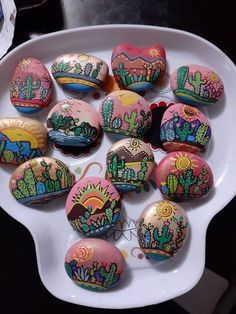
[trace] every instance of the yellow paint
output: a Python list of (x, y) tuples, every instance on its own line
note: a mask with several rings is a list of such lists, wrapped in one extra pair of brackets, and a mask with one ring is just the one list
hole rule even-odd
[(59, 84), (69, 84), (71, 83), (80, 84), (93, 87), (96, 88), (97, 88), (98, 85), (92, 82), (87, 81), (80, 79), (72, 78), (60, 77), (56, 79)]
[(160, 51), (157, 49), (152, 48), (152, 49), (149, 50), (149, 55), (152, 57), (156, 57), (160, 55)]
[(14, 128), (10, 127), (12, 128), (3, 129), (1, 132), (7, 136), (12, 142), (15, 141), (28, 141), (31, 143), (31, 147), (32, 149), (37, 148), (39, 147), (37, 139), (34, 135), (27, 131), (21, 128), (17, 128), (17, 127)]
[(136, 103), (137, 103), (139, 99), (139, 95), (134, 93), (129, 93), (122, 91), (118, 92), (117, 93), (117, 97), (121, 102), (123, 106), (127, 107), (131, 106)]

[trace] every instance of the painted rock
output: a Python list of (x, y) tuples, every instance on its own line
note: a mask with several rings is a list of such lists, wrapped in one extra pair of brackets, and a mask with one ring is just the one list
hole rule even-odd
[(47, 118), (47, 122), (48, 134), (49, 140), (59, 145), (66, 146), (83, 147), (91, 145), (95, 141), (98, 136), (99, 132), (99, 124), (98, 115), (96, 111), (92, 106), (85, 102), (81, 100), (73, 99), (69, 99), (62, 101), (55, 105), (50, 112)]
[(99, 112), (99, 118), (100, 124), (105, 132), (110, 133), (114, 138), (119, 139), (125, 137), (133, 137), (142, 138), (146, 130), (150, 127), (152, 119), (152, 114), (150, 109), (145, 99), (139, 95), (133, 92), (129, 91), (119, 90), (121, 91), (115, 91), (106, 96), (103, 102), (100, 107)]
[(136, 47), (132, 45), (128, 44), (121, 44), (114, 48), (113, 51), (111, 60), (112, 70), (114, 75), (116, 79), (122, 87), (134, 91), (139, 91), (151, 89), (153, 87), (154, 87), (160, 75), (164, 73), (166, 68), (166, 56), (164, 48), (157, 44), (151, 46), (145, 47)]
[(210, 167), (203, 159), (196, 155), (186, 152), (182, 151), (178, 151), (167, 154), (159, 163), (156, 170), (156, 182), (158, 187), (164, 196), (170, 199), (178, 201), (189, 200), (199, 198), (207, 195), (213, 184), (213, 175)]
[(112, 228), (119, 218), (120, 214), (121, 202), (119, 194), (113, 185), (107, 180), (97, 177), (87, 177), (78, 181), (74, 186), (67, 197), (66, 210), (67, 218), (74, 229), (86, 235), (96, 235), (101, 234)]
[(0, 162), (6, 164), (17, 165), (21, 164), (26, 161), (33, 158), (42, 156), (45, 152), (47, 148), (47, 130), (41, 122), (31, 119), (18, 117), (20, 118), (4, 118), (0, 119)]
[(125, 263), (124, 258), (119, 249), (113, 244), (101, 239), (90, 238), (88, 239), (83, 239), (76, 242), (70, 247), (65, 256), (65, 269), (70, 279), (81, 287), (95, 291), (103, 291), (111, 288), (119, 282), (123, 275), (125, 270)]
[(166, 200), (162, 200), (153, 203), (146, 207), (142, 213), (138, 221), (137, 228), (138, 239), (139, 245), (147, 257), (162, 261), (174, 256), (185, 244), (189, 231), (189, 223), (184, 210), (179, 204)]
[(222, 82), (218, 74), (207, 68), (199, 65), (189, 64), (191, 65), (182, 66), (173, 72), (170, 79), (172, 89), (174, 93), (180, 102), (196, 106), (203, 105), (208, 105), (213, 104), (223, 95), (224, 91), (224, 87)]
[(11, 101), (15, 108), (21, 112), (28, 113), (33, 113), (38, 111), (43, 108), (48, 106), (51, 100), (52, 94), (52, 83), (50, 75), (48, 71), (44, 65), (38, 60), (34, 58), (26, 58), (21, 60), (15, 69), (13, 77), (10, 88), (10, 95)]
[(107, 177), (119, 191), (124, 192), (139, 191), (144, 183), (148, 180), (152, 172), (154, 165), (154, 157), (152, 152), (150, 148), (147, 144), (140, 140), (135, 138), (128, 138), (116, 142), (108, 151), (106, 160), (107, 166)]
[(74, 183), (74, 178), (73, 174), (69, 171), (68, 167), (60, 160), (48, 157), (40, 157), (29, 160), (17, 167), (10, 178), (9, 187), (12, 194), (19, 203), (26, 205), (38, 205), (49, 201), (59, 197), (69, 192)]
[(161, 127), (160, 138), (164, 146), (167, 151), (174, 151), (181, 150), (190, 152), (194, 153), (205, 150), (205, 147), (209, 140), (211, 135), (211, 128), (207, 119), (205, 115), (199, 110), (193, 106), (185, 105), (181, 103), (177, 103), (169, 107), (165, 112), (162, 119), (161, 123)]
[(98, 88), (102, 88), (105, 81), (108, 75), (108, 65), (101, 59), (97, 57), (91, 55), (80, 53), (72, 53), (70, 54), (65, 54), (60, 56), (55, 59), (52, 65), (52, 73), (57, 82), (57, 83), (70, 90), (77, 92), (84, 92), (93, 90)]

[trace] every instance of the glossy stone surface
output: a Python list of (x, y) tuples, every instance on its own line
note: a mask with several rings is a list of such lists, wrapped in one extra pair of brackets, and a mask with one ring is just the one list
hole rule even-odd
[(142, 138), (146, 130), (150, 127), (152, 119), (152, 114), (150, 109), (145, 99), (136, 93), (130, 91), (121, 90), (115, 91), (106, 96), (101, 105), (99, 111), (99, 121), (101, 126), (105, 132), (110, 134), (116, 139), (120, 139), (126, 137), (133, 137)]
[(213, 175), (210, 167), (205, 160), (196, 155), (187, 152), (181, 151), (175, 151), (177, 152), (168, 153), (159, 163), (156, 169), (156, 181), (157, 185), (161, 192), (165, 197), (173, 200), (180, 201), (195, 199), (207, 196), (208, 192), (209, 192), (213, 185)]
[(189, 64), (180, 67), (171, 74), (170, 83), (171, 81), (171, 87), (174, 93), (180, 102), (196, 106), (207, 105), (213, 104), (221, 98), (224, 92), (224, 88), (223, 83), (220, 78), (218, 74), (204, 66), (193, 64)]
[(68, 220), (74, 229), (79, 231), (79, 232), (88, 236), (101, 234), (112, 228), (119, 219), (120, 215), (121, 202), (119, 194), (113, 185), (108, 181), (102, 178), (96, 177), (85, 177), (76, 183), (68, 195), (66, 203), (66, 212)]
[(107, 154), (106, 162), (107, 164), (107, 177), (119, 191), (126, 192), (139, 191), (144, 183), (148, 180), (152, 172), (154, 165), (154, 157), (149, 145), (138, 139), (134, 138), (128, 138), (118, 141), (112, 145)]
[(95, 109), (89, 104), (81, 100), (73, 99), (67, 99), (56, 104), (49, 113), (47, 119), (48, 136), (50, 141), (62, 146), (85, 147), (91, 145), (96, 139), (99, 133), (99, 124), (98, 115)]
[(39, 205), (41, 204), (57, 198), (69, 192), (72, 187), (74, 183), (74, 176), (63, 162), (57, 159), (49, 157), (40, 157), (29, 160), (17, 167), (15, 171), (12, 174), (9, 183), (9, 187), (12, 194), (19, 203), (26, 205)]
[(165, 112), (162, 119), (161, 124), (160, 138), (164, 146), (167, 151), (174, 151), (181, 150), (190, 152), (194, 153), (205, 150), (205, 147), (209, 140), (211, 136), (211, 128), (209, 123), (205, 115), (201, 111), (194, 107), (180, 103), (178, 103), (169, 107)]
[(102, 87), (107, 78), (108, 74), (108, 65), (101, 59), (95, 56), (90, 55), (82, 53), (72, 53), (59, 56), (53, 61), (52, 68), (52, 73), (57, 82), (57, 83), (70, 90), (77, 92), (84, 92), (93, 90)]
[(10, 95), (11, 101), (15, 108), (21, 112), (26, 113), (32, 113), (36, 112), (49, 105), (52, 97), (52, 83), (50, 75), (44, 64), (34, 58), (30, 57), (21, 60), (16, 67), (13, 76), (10, 88)]
[(124, 258), (119, 249), (113, 244), (101, 239), (90, 238), (88, 239), (79, 240), (70, 247), (65, 256), (65, 269), (71, 280), (72, 280), (80, 286), (87, 289), (95, 291), (103, 291), (111, 288), (116, 285), (123, 275), (125, 270), (125, 263)]
[(113, 73), (116, 79), (122, 87), (134, 91), (138, 91), (147, 90), (155, 86), (159, 77), (164, 74), (166, 67), (166, 56), (165, 51), (163, 47), (157, 44), (145, 47), (137, 47), (130, 44), (121, 44), (114, 48), (112, 53), (111, 64)]
[(189, 230), (189, 225), (187, 217), (183, 208), (179, 204), (166, 200), (161, 200), (153, 203), (146, 207), (139, 217), (137, 227), (138, 241), (141, 248), (147, 257), (159, 260), (166, 260), (174, 256), (185, 244)]
[(17, 118), (4, 118), (0, 119), (0, 162), (6, 164), (14, 165), (18, 165), (23, 163), (28, 160), (33, 158), (42, 156), (46, 152), (47, 146), (47, 130), (44, 125), (40, 122), (36, 120), (28, 118), (21, 117)]

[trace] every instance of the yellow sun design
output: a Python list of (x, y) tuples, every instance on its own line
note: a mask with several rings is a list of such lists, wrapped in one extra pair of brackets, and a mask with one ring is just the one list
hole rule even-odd
[(210, 75), (210, 77), (211, 81), (215, 83), (219, 82), (220, 79), (218, 75), (214, 72), (213, 71)]
[(119, 99), (123, 106), (127, 107), (132, 106), (139, 100), (139, 95), (133, 92), (125, 92), (124, 94), (124, 91), (116, 91), (118, 92), (114, 92), (114, 93), (118, 99)]
[(174, 216), (176, 207), (169, 202), (167, 201), (160, 201), (156, 207), (156, 211), (160, 219), (166, 219), (164, 220), (170, 219)]
[(193, 155), (191, 156), (190, 154), (190, 157), (187, 153), (179, 152), (176, 155), (176, 157), (171, 158), (172, 164), (177, 170), (181, 171), (185, 171), (191, 168), (194, 169), (194, 168), (198, 168), (199, 166), (196, 159), (195, 159)]
[(197, 116), (198, 116), (199, 111), (198, 110), (198, 109), (191, 106), (185, 105), (184, 104), (183, 111), (184, 115), (188, 118), (190, 117), (191, 118)]
[(78, 59), (81, 61), (87, 61), (89, 58), (89, 56), (85, 54), (82, 54), (78, 56)]
[(148, 52), (151, 57), (156, 57), (160, 55), (160, 50), (153, 48), (148, 51), (150, 52)]
[(129, 142), (129, 147), (132, 151), (133, 150), (137, 151), (141, 146), (141, 142), (137, 139), (130, 139)]

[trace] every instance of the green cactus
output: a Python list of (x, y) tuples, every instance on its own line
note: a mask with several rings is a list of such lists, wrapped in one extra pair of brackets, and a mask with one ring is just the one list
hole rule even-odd
[(125, 160), (123, 159), (119, 160), (119, 158), (117, 154), (116, 154), (112, 156), (112, 160), (111, 161), (108, 165), (108, 172), (110, 172), (112, 176), (112, 178), (118, 177), (118, 170), (121, 169), (125, 168)]
[(208, 192), (209, 188), (207, 185), (205, 188), (201, 188), (202, 185), (206, 185), (209, 182), (210, 178), (209, 180), (209, 175), (206, 167), (205, 166), (204, 164), (202, 170), (202, 171), (198, 176), (196, 185), (193, 190), (194, 194), (198, 194), (197, 193), (200, 189), (203, 196), (205, 194)]
[(72, 66), (71, 66), (69, 62), (64, 62), (62, 59), (62, 61), (55, 63), (52, 67), (53, 72), (68, 72), (74, 67)]
[(111, 206), (105, 209), (105, 214), (109, 222), (109, 223), (113, 223), (112, 222), (114, 214), (114, 211), (116, 207), (116, 202), (117, 201), (113, 200), (110, 205)]
[(112, 128), (117, 129), (119, 129), (122, 125), (122, 119), (117, 117), (116, 117), (112, 120), (111, 124)]
[(122, 85), (126, 86), (130, 84), (127, 84), (126, 77), (131, 73), (127, 70), (125, 70), (124, 66), (124, 62), (123, 64), (122, 62), (118, 64), (119, 69), (118, 70), (116, 69), (114, 70), (114, 74), (118, 76), (119, 78), (120, 76), (120, 80), (122, 84)]
[(64, 183), (64, 187), (67, 188), (68, 188), (72, 187), (73, 177), (73, 176), (65, 165), (61, 161), (57, 160), (56, 162), (57, 164), (60, 168), (63, 174)]
[(137, 112), (133, 111), (132, 111), (130, 115), (130, 116), (126, 113), (124, 116), (124, 121), (128, 123), (129, 124), (128, 131), (128, 132), (132, 132), (133, 130), (134, 129), (138, 127), (138, 122), (136, 122), (137, 114)]
[(208, 131), (209, 125), (208, 127), (207, 123), (201, 123), (201, 124), (198, 129), (196, 135), (195, 142), (201, 145), (205, 146), (209, 139), (209, 136), (206, 136), (206, 135)]
[(180, 67), (177, 71), (177, 85), (179, 89), (183, 89), (185, 86), (188, 76), (189, 71), (189, 67), (187, 66), (184, 66)]
[(170, 192), (170, 194), (175, 194), (178, 186), (178, 180), (176, 175), (174, 174), (169, 174), (167, 177), (167, 178), (166, 182)]
[(24, 180), (27, 186), (30, 196), (34, 196), (37, 195), (36, 187), (35, 182), (35, 180), (33, 172), (31, 168), (28, 168), (24, 170)]
[(155, 71), (151, 79), (151, 83), (155, 84), (157, 80), (160, 75), (161, 69), (159, 66)]
[(159, 230), (156, 226), (153, 231), (153, 236), (154, 240), (158, 242), (158, 248), (162, 250), (164, 247), (164, 245), (170, 242), (171, 242), (173, 236), (173, 232), (170, 232), (169, 229), (169, 223), (165, 222), (162, 228), (161, 235), (159, 235)]
[(71, 121), (71, 117), (65, 116), (62, 115), (57, 112), (54, 112), (49, 120), (50, 120), (53, 130), (57, 130), (61, 128), (67, 124), (70, 119)]
[(188, 79), (189, 84), (193, 86), (194, 90), (194, 93), (198, 95), (200, 95), (201, 90), (201, 86), (206, 84), (207, 82), (207, 80), (202, 80), (202, 76), (201, 72), (197, 71), (196, 71), (194, 75), (195, 76), (189, 76)]
[(125, 180), (131, 181), (134, 180), (135, 176), (135, 171), (133, 169), (129, 168), (125, 168), (123, 171), (122, 176)]
[(194, 128), (193, 130), (188, 122), (184, 122), (182, 128), (180, 127), (176, 127), (176, 133), (179, 137), (180, 141), (184, 141), (183, 142), (187, 140), (188, 135), (192, 135), (194, 131)]
[(120, 277), (119, 274), (116, 274), (117, 269), (117, 265), (114, 263), (113, 263), (108, 267), (108, 271), (105, 267), (102, 266), (99, 270), (99, 274), (105, 279), (103, 283), (103, 285), (105, 288), (109, 288), (110, 287), (118, 281)]
[(55, 184), (53, 180), (49, 179), (45, 182), (45, 189), (46, 193), (50, 193), (55, 191)]
[(183, 186), (184, 190), (184, 195), (186, 196), (188, 195), (190, 191), (190, 187), (196, 183), (197, 179), (197, 177), (193, 175), (193, 171), (192, 169), (188, 169), (187, 171), (182, 174), (179, 175), (179, 183)]
[(108, 97), (106, 97), (106, 98), (102, 105), (102, 114), (104, 123), (104, 127), (108, 127), (110, 126), (110, 122), (112, 117), (113, 109), (113, 101)]
[(145, 177), (145, 173), (147, 172), (147, 160), (148, 160), (146, 156), (142, 159), (141, 164), (141, 169), (142, 170), (138, 171), (137, 175), (139, 180), (140, 181), (142, 182), (143, 181)]
[(92, 71), (91, 77), (96, 78), (98, 75), (100, 71), (101, 67), (103, 64), (103, 62), (98, 63), (96, 65), (96, 69)]
[(0, 143), (0, 156), (2, 156), (5, 146), (6, 142), (3, 140), (1, 140)]
[(6, 163), (12, 163), (13, 159), (14, 161), (15, 156), (13, 152), (9, 150), (4, 150), (3, 153), (3, 157)]
[(84, 70), (84, 74), (87, 76), (89, 76), (91, 74), (93, 66), (91, 63), (87, 63), (85, 66)]
[(13, 190), (12, 189), (12, 193), (16, 199), (24, 198), (24, 195), (17, 189)]
[(56, 172), (56, 176), (57, 178), (54, 183), (55, 187), (55, 191), (59, 191), (61, 190), (61, 186), (62, 172), (60, 169), (57, 169)]
[(35, 81), (33, 81), (33, 78), (30, 74), (25, 80), (25, 82), (23, 82), (19, 83), (19, 90), (23, 92), (26, 100), (30, 100), (34, 98), (35, 97), (35, 93), (33, 93), (34, 90), (38, 90), (39, 89), (41, 85), (41, 81), (38, 79)]
[(82, 74), (83, 70), (82, 71), (81, 64), (80, 63), (76, 63), (75, 65), (75, 69), (74, 73), (77, 75), (78, 75)]
[(25, 182), (23, 179), (19, 179), (18, 181), (17, 179), (17, 184), (16, 182), (18, 190), (25, 196), (23, 197), (29, 197), (30, 195), (29, 191)]

